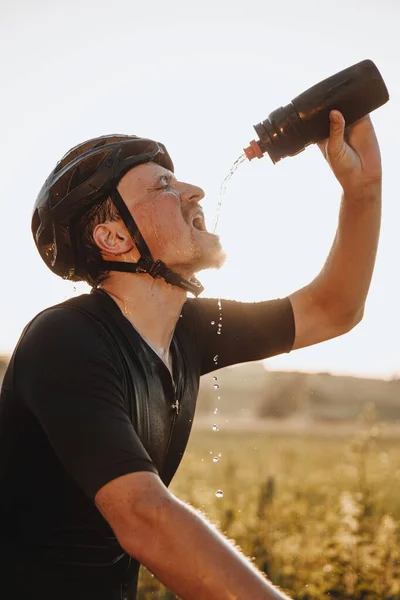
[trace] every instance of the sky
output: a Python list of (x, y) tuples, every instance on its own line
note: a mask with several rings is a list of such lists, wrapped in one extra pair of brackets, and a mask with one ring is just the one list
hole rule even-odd
[[(3, 0), (0, 5), (1, 95), (1, 122), (0, 161), (2, 172), (0, 255), (2, 259), (0, 306), (0, 354), (10, 354), (26, 322), (42, 309), (89, 288), (56, 278), (42, 262), (34, 246), (30, 230), (32, 207), (39, 189), (57, 161), (71, 147), (84, 140), (107, 133), (132, 133), (164, 142), (173, 158), (178, 178), (201, 186), (207, 194), (203, 203), (209, 228), (213, 226), (221, 183), (248, 142), (255, 137), (253, 125), (315, 83), (367, 57), (375, 61), (390, 91), (390, 102), (372, 114), (381, 148), (384, 172), (382, 233), (375, 272), (362, 323), (346, 336), (268, 360), (267, 369), (320, 371), (389, 378), (400, 376), (400, 317), (399, 310), (400, 206), (398, 189), (400, 116), (400, 70), (398, 66), (400, 5), (396, 0), (337, 0), (333, 4), (314, 0), (271, 2), (267, 0), (205, 0), (195, 3), (184, 0), (156, 1), (50, 0)], [(274, 166), (268, 157), (242, 164), (232, 178), (224, 195), (218, 228), (228, 259), (221, 271), (200, 274), (208, 296), (250, 301), (283, 297), (310, 282), (320, 270), (330, 248), (336, 229), (341, 190), (317, 148), (312, 146), (298, 156), (284, 160)]]

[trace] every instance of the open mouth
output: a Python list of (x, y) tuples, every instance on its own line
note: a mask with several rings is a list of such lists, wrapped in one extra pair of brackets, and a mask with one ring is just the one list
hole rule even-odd
[(191, 218), (191, 223), (194, 228), (200, 231), (206, 232), (206, 227), (204, 218), (204, 214), (200, 211), (199, 211), (195, 213), (194, 213)]

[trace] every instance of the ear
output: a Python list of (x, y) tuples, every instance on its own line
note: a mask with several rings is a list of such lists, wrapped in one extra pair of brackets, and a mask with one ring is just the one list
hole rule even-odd
[(102, 254), (108, 255), (117, 256), (130, 252), (135, 246), (125, 226), (122, 221), (112, 221), (114, 222), (103, 223), (96, 226), (93, 231), (93, 238), (96, 244), (99, 248)]

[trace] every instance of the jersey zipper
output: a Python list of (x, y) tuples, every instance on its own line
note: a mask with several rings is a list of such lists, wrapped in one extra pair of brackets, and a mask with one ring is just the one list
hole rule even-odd
[(171, 406), (173, 411), (171, 426), (169, 434), (168, 441), (164, 457), (164, 463), (169, 451), (172, 439), (174, 429), (176, 421), (179, 415), (181, 407), (179, 400), (177, 396), (177, 389), (175, 384), (171, 376), (171, 381), (173, 393), (173, 402)]

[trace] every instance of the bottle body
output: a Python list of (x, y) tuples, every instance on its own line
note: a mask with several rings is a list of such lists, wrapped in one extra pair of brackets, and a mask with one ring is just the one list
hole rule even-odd
[(332, 109), (339, 110), (343, 115), (348, 126), (387, 102), (389, 98), (388, 91), (380, 73), (374, 63), (370, 60), (364, 60), (320, 82), (293, 99), (291, 103), (272, 112), (267, 119), (254, 126), (260, 140), (251, 142), (245, 153), (250, 160), (256, 156), (260, 158), (267, 152), (274, 163), (287, 156), (292, 156), (302, 151), (308, 145), (322, 140), (328, 137), (330, 127), (329, 114)]

